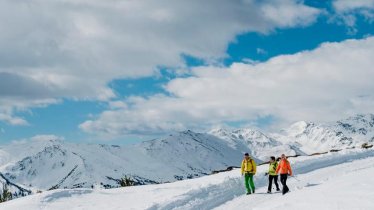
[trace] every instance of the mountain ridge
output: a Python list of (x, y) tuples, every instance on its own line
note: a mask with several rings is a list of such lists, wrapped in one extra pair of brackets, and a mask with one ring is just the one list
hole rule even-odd
[[(304, 155), (313, 153), (358, 146), (364, 143), (374, 143), (374, 115), (369, 115), (359, 115), (328, 124), (319, 124), (301, 121), (293, 124), (279, 133), (272, 133), (266, 134), (258, 130), (250, 128), (234, 129), (215, 129), (205, 133), (197, 133), (189, 130), (173, 134), (163, 138), (146, 141), (137, 144), (124, 146), (96, 144), (76, 144), (54, 139), (40, 141), (18, 142), (5, 146), (0, 146), (0, 170), (5, 178), (0, 180), (6, 186), (9, 181), (27, 190), (35, 192), (39, 190), (70, 188), (104, 188), (119, 187), (121, 178), (128, 177), (134, 180), (136, 184), (150, 184), (170, 182), (198, 177), (209, 174), (213, 171), (239, 165), (243, 154), (247, 152), (258, 162), (266, 161), (270, 156), (284, 153), (288, 155)], [(13, 194), (23, 194), (20, 189), (8, 185)]]

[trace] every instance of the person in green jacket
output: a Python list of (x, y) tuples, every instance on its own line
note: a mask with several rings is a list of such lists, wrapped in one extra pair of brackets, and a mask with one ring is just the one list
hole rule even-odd
[(250, 157), (248, 153), (244, 153), (244, 158), (241, 165), (241, 171), (242, 177), (244, 174), (245, 182), (245, 186), (247, 191), (247, 195), (253, 193), (255, 193), (255, 186), (253, 180), (253, 176), (255, 175), (256, 171), (256, 164), (254, 160)]
[(268, 175), (269, 180), (268, 189), (267, 193), (271, 193), (272, 187), (272, 182), (274, 179), (274, 182), (276, 186), (276, 190), (279, 191), (280, 191), (278, 183), (278, 176), (276, 172), (276, 170), (278, 166), (278, 162), (276, 161), (274, 156), (271, 156), (270, 159), (269, 165), (269, 169), (268, 173), (265, 174)]

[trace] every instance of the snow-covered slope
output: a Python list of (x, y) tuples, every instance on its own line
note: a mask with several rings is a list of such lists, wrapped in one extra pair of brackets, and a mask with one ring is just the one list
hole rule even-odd
[(257, 130), (247, 128), (231, 130), (225, 129), (216, 129), (206, 133), (196, 133), (191, 130), (170, 135), (168, 137), (144, 142), (139, 144), (122, 146), (110, 145), (78, 144), (69, 143), (59, 140), (36, 140), (12, 143), (12, 144), (0, 147), (0, 182), (7, 184), (14, 194), (20, 194), (32, 191), (53, 189), (76, 188), (108, 188), (120, 186), (120, 178), (129, 177), (137, 184), (147, 184), (171, 182), (184, 179), (188, 179), (210, 174), (215, 170), (221, 170), (231, 166), (239, 166), (243, 153), (248, 152), (259, 162), (268, 160), (269, 156), (282, 154), (293, 155), (302, 155), (356, 146), (360, 146), (364, 142), (373, 142), (374, 134), (374, 115), (358, 115), (353, 117), (333, 123), (323, 125), (313, 123), (299, 122), (277, 134), (265, 134)]
[(258, 172), (255, 177), (256, 194), (246, 195), (243, 181), (239, 170), (235, 170), (194, 179), (180, 181), (172, 183), (130, 187), (113, 189), (72, 189), (47, 191), (40, 194), (33, 195), (0, 204), (0, 210), (14, 210), (23, 209), (36, 210), (51, 209), (56, 210), (63, 209), (98, 210), (104, 209), (108, 210), (115, 209), (147, 209), (151, 210), (164, 209), (254, 209), (262, 210), (269, 209), (302, 209), (307, 210), (311, 209), (336, 210), (367, 209), (373, 209), (374, 205), (372, 201), (374, 181), (371, 177), (374, 172), (374, 149), (367, 150), (355, 149), (317, 156), (291, 158), (290, 161), (294, 171), (295, 178), (290, 177), (288, 182), (291, 192), (283, 197), (280, 193), (267, 194), (267, 179), (264, 175), (268, 165), (258, 166)]
[[(291, 192), (283, 196), (280, 193), (266, 194), (266, 187), (259, 189), (259, 193), (252, 196), (239, 196), (214, 209), (218, 210), (231, 209), (277, 210), (281, 209), (294, 210), (315, 210), (313, 209), (325, 210), (374, 209), (374, 204), (373, 200), (374, 194), (373, 190), (374, 184), (374, 179), (371, 178), (374, 171), (374, 156), (369, 152), (368, 157), (361, 156), (364, 154), (359, 154), (355, 157), (352, 153), (344, 155), (340, 154), (333, 158), (325, 155), (316, 159), (312, 159), (300, 161), (294, 161), (296, 176), (295, 178), (289, 177), (288, 182)], [(339, 157), (344, 161), (338, 161), (335, 157)], [(320, 160), (324, 160), (323, 164)]]
[(327, 151), (331, 149), (339, 149), (348, 146), (352, 146), (352, 141), (345, 136), (336, 132), (327, 126), (301, 121), (294, 124), (290, 126), (290, 128), (283, 130), (281, 133), (272, 135), (273, 137), (286, 144), (293, 145), (298, 148), (304, 152), (308, 154)]
[(224, 141), (208, 134), (200, 134), (189, 131), (173, 134), (163, 139), (147, 141), (140, 144), (124, 146), (105, 145), (74, 144), (56, 140), (25, 142), (12, 144), (0, 148), (2, 164), (0, 170), (7, 179), (33, 191), (62, 188), (76, 188), (80, 187), (91, 188), (97, 185), (104, 187), (118, 187), (120, 179), (126, 176), (131, 178), (138, 184), (144, 184), (168, 182), (196, 177), (209, 174), (214, 170), (225, 169), (229, 166), (237, 165), (243, 155), (227, 145)]
[(344, 120), (326, 124), (319, 124), (302, 121), (295, 123), (288, 128), (281, 131), (280, 133), (270, 134), (271, 137), (276, 139), (285, 144), (292, 145), (298, 148), (302, 151), (308, 154), (326, 151), (333, 149), (338, 149), (354, 147), (359, 147), (364, 143), (370, 143), (374, 142), (374, 114), (368, 114), (366, 115), (357, 115)]
[[(161, 176), (165, 177), (166, 176), (161, 174), (169, 170), (171, 172), (177, 168), (180, 172), (179, 174), (183, 177), (178, 177), (178, 179), (185, 179), (209, 174), (213, 171), (219, 169), (225, 169), (229, 166), (236, 166), (242, 157), (242, 153), (230, 147), (221, 139), (207, 134), (199, 133), (195, 133), (191, 131), (187, 131), (171, 135), (166, 139), (147, 141), (135, 146), (156, 161), (164, 164), (162, 170), (158, 170)], [(153, 170), (157, 171), (157, 167)], [(173, 177), (168, 177), (172, 180)], [(171, 176), (174, 173), (170, 173)]]
[(12, 182), (8, 179), (1, 173), (0, 174), (0, 193), (1, 191), (0, 198), (1, 196), (3, 200), (4, 199), (3, 196), (4, 196), (4, 192), (9, 192), (11, 195), (11, 197), (5, 200), (13, 199), (25, 196), (32, 194), (32, 193), (30, 190), (26, 189), (19, 185)]
[(337, 121), (335, 125), (332, 125), (332, 129), (336, 131), (339, 135), (340, 133), (343, 135), (353, 140), (353, 143), (374, 142), (374, 114), (368, 114), (364, 115), (358, 115), (348, 118), (344, 120)]

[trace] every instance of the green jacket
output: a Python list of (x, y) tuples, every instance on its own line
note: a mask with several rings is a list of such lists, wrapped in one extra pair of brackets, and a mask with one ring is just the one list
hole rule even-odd
[(272, 162), (274, 163), (269, 163), (269, 169), (268, 174), (271, 175), (277, 175), (276, 171), (278, 164), (278, 162), (276, 161)]

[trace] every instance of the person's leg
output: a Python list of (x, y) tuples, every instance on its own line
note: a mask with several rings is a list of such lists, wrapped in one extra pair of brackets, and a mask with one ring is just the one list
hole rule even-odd
[(268, 187), (268, 192), (271, 192), (272, 184), (273, 176), (272, 175), (268, 175), (268, 182), (269, 180)]
[(282, 173), (280, 176), (280, 181), (283, 187), (284, 184), (284, 181)]
[(282, 174), (280, 175), (280, 179), (282, 186), (282, 192), (284, 195), (285, 191), (285, 177), (284, 179), (285, 175), (286, 174)]
[(281, 182), (283, 187), (282, 189), (282, 193), (284, 194), (288, 192), (289, 190), (286, 183), (287, 179), (288, 174), (287, 176), (287, 174), (283, 174), (279, 175), (281, 176)]
[(279, 191), (280, 189), (279, 190), (278, 179), (278, 175), (275, 175), (274, 178), (274, 182), (276, 186), (276, 190)]
[(284, 180), (286, 191), (287, 193), (289, 190), (289, 189), (286, 182), (287, 182), (288, 174), (285, 174), (285, 178), (284, 179), (286, 180)]
[(251, 193), (251, 191), (249, 187), (249, 181), (250, 177), (248, 173), (245, 173), (244, 177), (245, 181), (245, 185), (247, 193), (247, 194)]
[(255, 187), (253, 179), (253, 174), (249, 174), (250, 180), (249, 179), (250, 183), (250, 188), (251, 186), (252, 193), (255, 193)]

